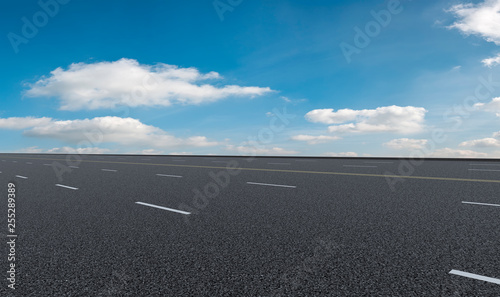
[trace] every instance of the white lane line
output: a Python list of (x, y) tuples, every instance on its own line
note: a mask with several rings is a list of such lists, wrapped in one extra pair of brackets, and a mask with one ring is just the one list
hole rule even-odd
[(267, 164), (276, 165), (292, 165), (289, 163), (269, 163)]
[(218, 163), (227, 163), (231, 161), (213, 161), (211, 162)]
[(378, 166), (364, 165), (343, 165), (343, 167), (356, 167), (371, 168), (375, 168)]
[(107, 169), (100, 169), (103, 171), (113, 172), (117, 172), (117, 170)]
[(264, 183), (248, 182), (247, 183), (247, 184), (258, 185), (270, 186), (283, 187), (292, 188), (296, 188), (296, 186), (284, 185), (270, 184)]
[(174, 175), (159, 174), (155, 174), (158, 176), (169, 177), (182, 178), (182, 176)]
[(495, 206), (500, 207), (500, 204), (496, 204), (482, 203), (474, 202), (462, 201), (462, 203), (467, 204), (481, 205), (488, 206)]
[(500, 284), (500, 279), (493, 278), (479, 275), (471, 273), (461, 271), (457, 270), (452, 270), (448, 273), (452, 274), (466, 277), (478, 280), (489, 282), (497, 284)]
[(468, 164), (471, 166), (500, 166), (500, 164), (484, 163), (486, 164)]
[(395, 162), (390, 162), (374, 161), (365, 161), (365, 163), (376, 164), (392, 164)]
[(31, 162), (26, 162), (26, 164), (34, 164)]
[(317, 160), (296, 160), (294, 161), (301, 162), (317, 162)]
[(68, 167), (78, 169), (80, 167), (74, 166), (70, 166)]
[(42, 165), (48, 166), (52, 166), (52, 164), (44, 164)]
[(186, 215), (190, 215), (192, 213), (188, 212), (174, 209), (160, 206), (146, 203), (142, 202), (136, 202), (134, 203), (142, 205), (156, 208), (165, 210), (182, 214)]
[(4, 160), (2, 160), (2, 162), (7, 162)]
[(500, 170), (488, 169), (467, 169), (470, 171), (496, 171), (496, 172), (500, 171)]
[(60, 187), (74, 190), (78, 190), (78, 188), (67, 186), (59, 184), (56, 184), (54, 185)]
[(17, 163), (17, 161), (12, 161), (13, 163)]
[(173, 160), (171, 161), (183, 162), (186, 160)]
[(24, 179), (28, 179), (29, 178), (24, 176), (18, 175), (16, 175), (16, 177)]

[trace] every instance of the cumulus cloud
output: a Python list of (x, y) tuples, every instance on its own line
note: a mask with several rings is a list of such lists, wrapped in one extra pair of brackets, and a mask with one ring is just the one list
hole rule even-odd
[(500, 147), (500, 140), (493, 138), (482, 138), (484, 139), (479, 139), (467, 141), (460, 143), (459, 146), (476, 147)]
[(291, 137), (292, 140), (299, 141), (307, 141), (307, 143), (312, 145), (315, 144), (322, 143), (330, 141), (332, 141), (340, 139), (340, 137), (336, 136), (318, 135), (320, 136), (306, 135), (302, 135), (304, 134), (300, 135), (295, 135)]
[[(144, 124), (137, 119), (108, 116), (79, 120), (67, 120), (63, 121), (43, 118), (27, 118), (28, 120), (30, 129), (24, 131), (23, 135), (31, 137), (55, 139), (74, 144), (78, 144), (84, 142), (112, 143), (127, 146), (155, 148), (188, 147), (205, 147), (219, 145), (219, 143), (214, 141), (210, 141), (204, 136), (194, 136), (186, 138), (179, 138), (169, 134), (165, 131), (159, 128), (149, 125)], [(10, 128), (22, 121), (17, 118), (0, 119), (4, 128)], [(36, 122), (36, 126), (32, 127)]]
[(337, 153), (333, 152), (322, 153), (323, 156), (338, 157), (357, 157), (358, 155), (357, 153), (353, 152), (341, 152)]
[(493, 133), (492, 137), (473, 140), (467, 141), (465, 141), (459, 144), (459, 146), (474, 147), (486, 148), (489, 147), (500, 147), (500, 132), (495, 132), (497, 133)]
[(420, 132), (423, 128), (424, 117), (427, 111), (426, 108), (409, 106), (403, 107), (393, 105), (385, 107), (379, 107), (375, 109), (365, 109), (361, 110), (343, 109), (336, 111), (333, 109), (319, 109), (308, 112), (305, 117), (308, 121), (317, 123), (330, 124), (338, 124), (350, 122), (346, 124), (329, 126), (329, 132), (346, 133), (374, 133), (379, 132), (402, 133), (415, 133)]
[(492, 67), (500, 64), (500, 52), (497, 56), (489, 58), (482, 60), (482, 63), (486, 66), (491, 68)]
[(257, 147), (246, 145), (235, 146), (233, 145), (227, 145), (226, 150), (230, 151), (237, 152), (242, 155), (269, 155), (273, 156), (286, 155), (296, 155), (300, 153), (298, 151), (288, 150), (279, 147), (267, 148)]
[(461, 4), (453, 6), (449, 11), (453, 13), (457, 17), (457, 21), (447, 28), (453, 29), (457, 29), (466, 35), (477, 35), (489, 42), (493, 42), (498, 45), (500, 45), (500, 0), (486, 0), (478, 4)]
[(470, 150), (463, 150), (448, 148), (442, 148), (444, 149), (439, 149), (435, 151), (428, 155), (428, 157), (432, 157), (453, 158), (478, 158), (485, 157), (489, 156), (486, 153), (478, 152)]
[(175, 103), (182, 104), (198, 104), (217, 101), (232, 96), (244, 96), (251, 97), (263, 95), (272, 91), (269, 87), (246, 87), (235, 85), (216, 86), (207, 82), (222, 78), (217, 72), (201, 73), (195, 68), (182, 68), (177, 66), (160, 63), (153, 65), (147, 65), (139, 64), (136, 60), (124, 58), (113, 62), (99, 62), (91, 64), (81, 63), (71, 64), (68, 69), (58, 68), (52, 71), (48, 77), (44, 77), (33, 84), (29, 85), (26, 96), (31, 97), (55, 97), (60, 99), (62, 110), (101, 109), (107, 109), (122, 105), (133, 107), (144, 106), (169, 106)]
[(30, 147), (18, 150), (17, 152), (26, 153), (42, 153), (65, 154), (102, 154), (111, 152), (111, 150), (109, 149), (94, 147), (79, 148), (67, 147), (67, 146), (59, 148), (45, 149), (40, 148), (36, 146), (32, 147)]
[(2, 129), (19, 130), (37, 126), (44, 125), (45, 125), (51, 122), (53, 120), (50, 118), (44, 117), (40, 118), (28, 117), (11, 117), (9, 118), (0, 118), (0, 129)]
[(169, 155), (193, 155), (193, 153), (191, 152), (173, 152), (169, 153)]
[(495, 97), (497, 98), (493, 98), (490, 102), (486, 103), (475, 103), (473, 107), (479, 110), (481, 110), (489, 112), (495, 112), (497, 116), (499, 116), (500, 118), (500, 97)]
[(416, 149), (414, 150), (425, 148), (423, 147), (427, 144), (428, 140), (424, 139), (414, 139), (404, 138), (400, 138), (398, 139), (394, 139), (390, 141), (383, 144), (383, 145), (392, 149), (400, 150), (403, 149)]

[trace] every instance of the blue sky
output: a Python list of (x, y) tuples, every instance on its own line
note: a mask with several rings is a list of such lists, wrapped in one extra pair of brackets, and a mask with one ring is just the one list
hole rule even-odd
[(25, 0), (2, 3), (0, 11), (2, 77), (0, 81), (0, 152), (148, 153), (231, 154), (338, 156), (399, 156), (420, 155), (442, 157), (500, 157), (500, 0), (470, 1), (250, 1), (246, 0), (194, 1), (132, 1)]

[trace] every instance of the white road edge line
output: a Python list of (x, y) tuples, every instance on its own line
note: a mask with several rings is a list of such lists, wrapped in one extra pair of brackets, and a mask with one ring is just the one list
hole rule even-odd
[(28, 179), (28, 177), (17, 175), (16, 176), (16, 177), (24, 179)]
[(276, 165), (291, 165), (291, 163), (269, 163), (267, 164)]
[(486, 164), (468, 164), (471, 166), (500, 166), (500, 164), (484, 163)]
[(371, 168), (375, 168), (378, 166), (364, 165), (343, 165), (343, 167), (360, 167)]
[(500, 204), (496, 204), (482, 203), (474, 202), (462, 201), (462, 203), (467, 204), (481, 205), (488, 206), (495, 206), (500, 207)]
[(158, 176), (169, 177), (182, 178), (182, 176), (173, 175), (159, 174), (155, 174)]
[(389, 162), (373, 161), (365, 161), (365, 163), (376, 164), (392, 164), (395, 162)]
[(117, 172), (117, 170), (107, 169), (101, 169), (101, 171)]
[(498, 171), (496, 172), (500, 171), (500, 170), (488, 169), (467, 169), (470, 171)]
[(246, 183), (248, 184), (259, 185), (270, 186), (283, 187), (292, 188), (296, 188), (296, 186), (284, 185), (270, 184), (264, 183), (248, 182)]
[(478, 280), (489, 282), (497, 284), (500, 284), (500, 279), (493, 278), (479, 275), (471, 273), (461, 271), (457, 270), (452, 270), (448, 273), (452, 274), (466, 277)]
[(169, 211), (178, 213), (186, 215), (190, 215), (192, 213), (188, 212), (169, 208), (156, 205), (146, 203), (142, 202), (136, 202), (134, 203), (142, 205), (156, 208)]
[(59, 184), (56, 184), (54, 185), (60, 187), (74, 190), (78, 190), (78, 188), (67, 186)]
[(74, 168), (78, 169), (80, 167), (74, 166), (69, 166), (70, 168)]

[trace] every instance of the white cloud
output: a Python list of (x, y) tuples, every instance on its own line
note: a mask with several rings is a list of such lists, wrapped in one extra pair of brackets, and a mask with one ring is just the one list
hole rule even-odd
[[(65, 142), (77, 144), (81, 142), (85, 142), (114, 143), (126, 146), (157, 148), (186, 147), (203, 147), (219, 145), (220, 143), (214, 141), (210, 141), (204, 136), (194, 136), (186, 138), (179, 138), (169, 134), (165, 131), (156, 127), (144, 124), (137, 119), (108, 116), (106, 117), (98, 117), (91, 119), (58, 121), (44, 118), (29, 118), (30, 123), (29, 128), (35, 123), (39, 125), (24, 131), (23, 135), (31, 137), (57, 139)], [(0, 119), (4, 127), (9, 128), (21, 121), (17, 118)]]
[(500, 140), (493, 138), (482, 138), (484, 139), (479, 139), (467, 141), (460, 143), (459, 146), (478, 147), (500, 147)]
[(0, 118), (0, 129), (4, 129), (17, 130), (43, 125), (45, 125), (51, 122), (53, 120), (50, 118), (44, 117), (40, 118), (28, 117), (11, 117), (9, 118)]
[(237, 152), (242, 155), (270, 155), (274, 156), (285, 155), (296, 155), (300, 153), (298, 151), (288, 150), (279, 147), (267, 148), (263, 148), (261, 147), (259, 148), (251, 146), (245, 145), (236, 146), (232, 145), (228, 145), (225, 150)]
[(302, 135), (295, 135), (291, 137), (292, 140), (301, 141), (307, 141), (309, 145), (310, 143), (311, 145), (321, 143), (340, 139), (340, 137), (336, 136), (330, 136), (322, 135), (316, 136), (310, 135), (306, 135), (300, 134)]
[(111, 150), (102, 148), (94, 147), (78, 148), (66, 147), (47, 149), (42, 149), (36, 146), (32, 147), (30, 147), (18, 150), (17, 152), (28, 153), (43, 153), (66, 154), (102, 154), (111, 152)]
[(336, 111), (332, 109), (319, 109), (308, 112), (305, 117), (308, 121), (317, 123), (330, 124), (338, 124), (348, 122), (355, 122), (341, 125), (328, 126), (329, 132), (348, 133), (373, 133), (380, 132), (403, 133), (415, 133), (420, 132), (423, 128), (424, 117), (427, 111), (426, 108), (409, 106), (403, 107), (393, 105), (385, 107), (379, 107), (375, 109), (365, 109), (361, 110), (343, 109)]
[(497, 56), (489, 58), (482, 60), (482, 63), (486, 66), (491, 68), (492, 67), (500, 64), (500, 52)]
[(448, 28), (454, 28), (459, 30), (466, 35), (471, 35), (471, 34), (480, 36), (489, 42), (493, 42), (498, 45), (500, 45), (500, 0), (485, 0), (484, 2), (477, 4), (461, 4), (453, 6), (450, 10), (456, 16), (458, 20)]
[(234, 85), (216, 86), (208, 83), (207, 80), (221, 79), (220, 75), (214, 71), (203, 75), (195, 68), (181, 68), (177, 66), (160, 63), (153, 65), (141, 65), (136, 60), (124, 58), (113, 62), (100, 62), (91, 64), (81, 63), (71, 64), (68, 69), (58, 68), (51, 72), (50, 76), (41, 79), (29, 86), (25, 96), (34, 97), (58, 97), (61, 101), (61, 110), (67, 110), (96, 109), (113, 108), (119, 105), (126, 105), (131, 107), (146, 106), (169, 106), (175, 103), (184, 104), (198, 104), (212, 102), (233, 96), (244, 96), (253, 97), (272, 92), (269, 87), (245, 87)]
[(383, 145), (392, 149), (400, 150), (403, 149), (421, 149), (427, 144), (428, 140), (424, 139), (417, 139), (401, 138), (399, 139), (394, 139), (390, 141), (383, 144)]
[(485, 157), (489, 156), (486, 153), (478, 152), (470, 150), (463, 150), (448, 148), (442, 148), (444, 149), (439, 149), (428, 155), (428, 157), (433, 157), (454, 158), (478, 158)]
[(341, 152), (337, 153), (333, 152), (322, 153), (323, 156), (338, 157), (357, 157), (358, 155), (357, 153), (353, 152)]
[(489, 112), (495, 112), (497, 116), (499, 116), (500, 118), (500, 97), (495, 97), (497, 98), (493, 98), (490, 102), (486, 103), (475, 103), (473, 107), (479, 110), (481, 110)]
[(160, 155), (164, 153), (164, 151), (152, 149), (145, 149), (141, 151), (140, 154), (145, 155)]
[(23, 148), (18, 150), (15, 152), (24, 153), (43, 153), (44, 151), (44, 150), (36, 146), (31, 146), (33, 147)]
[(49, 153), (68, 154), (102, 154), (111, 152), (111, 150), (102, 148), (94, 147), (75, 148), (69, 147), (63, 147), (61, 148), (56, 148), (50, 149), (45, 152)]
[(169, 153), (169, 155), (193, 155), (193, 153), (191, 152), (173, 152)]
[(476, 147), (484, 148), (487, 147), (500, 147), (500, 130), (499, 132), (493, 133), (492, 137), (488, 138), (477, 139), (475, 140), (465, 141), (459, 144), (459, 146)]

